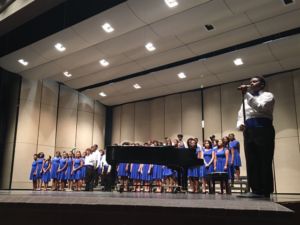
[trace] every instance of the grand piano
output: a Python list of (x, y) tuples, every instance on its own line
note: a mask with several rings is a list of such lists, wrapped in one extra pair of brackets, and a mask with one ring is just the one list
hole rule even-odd
[(184, 148), (176, 148), (172, 146), (150, 147), (138, 146), (107, 146), (106, 151), (106, 159), (108, 163), (112, 166), (112, 184), (114, 184), (115, 178), (115, 170), (118, 163), (132, 163), (149, 164), (153, 164), (164, 165), (169, 167), (178, 171), (178, 181), (183, 190), (187, 190), (187, 172), (189, 167), (199, 166), (204, 164), (203, 159), (199, 159), (195, 153), (195, 150), (188, 149)]

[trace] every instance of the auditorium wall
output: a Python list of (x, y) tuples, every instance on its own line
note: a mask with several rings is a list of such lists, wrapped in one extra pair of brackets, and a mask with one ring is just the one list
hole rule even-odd
[(53, 155), (56, 150), (63, 151), (69, 151), (75, 147), (79, 150), (84, 150), (93, 144), (97, 144), (102, 148), (104, 145), (105, 116), (105, 106), (74, 90), (58, 83), (50, 81), (38, 81), (23, 79), (21, 89), (18, 122), (12, 181), (12, 189), (18, 189), (31, 188), (31, 183), (28, 179), (32, 161), (33, 154), (40, 152), (44, 152), (46, 156)]
[[(241, 168), (241, 174), (246, 176), (246, 167), (243, 149), (243, 138), (242, 133), (237, 131), (236, 127), (237, 113), (240, 107), (241, 101), (241, 95), (236, 91), (236, 87), (240, 85), (241, 81), (203, 89), (203, 91), (195, 91), (171, 95), (150, 100), (126, 104), (114, 107), (113, 112), (113, 120), (112, 143), (121, 143), (125, 141), (142, 143), (150, 139), (163, 141), (164, 137), (170, 137), (174, 139), (178, 133), (183, 133), (185, 141), (188, 137), (198, 137), (202, 142), (202, 135), (207, 138), (214, 133), (218, 138), (233, 132), (241, 143), (241, 156), (243, 165)], [(300, 140), (300, 70), (291, 72), (278, 74), (267, 78), (267, 89), (274, 93), (276, 100), (274, 112), (274, 125), (276, 132), (276, 143), (274, 159), (274, 165), (275, 185), (277, 193), (300, 193), (300, 150), (299, 146)], [(203, 135), (201, 124), (202, 118), (204, 121)]]

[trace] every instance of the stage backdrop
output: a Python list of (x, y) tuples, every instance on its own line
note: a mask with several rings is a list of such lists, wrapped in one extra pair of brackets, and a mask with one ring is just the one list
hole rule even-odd
[(55, 150), (68, 151), (75, 147), (79, 150), (84, 150), (93, 144), (97, 144), (102, 148), (104, 144), (105, 116), (105, 106), (76, 91), (52, 81), (38, 81), (23, 79), (22, 84), (20, 98), (19, 114), (13, 170), (12, 183), (12, 188), (16, 189), (31, 188), (31, 183), (28, 178), (34, 153), (44, 152), (46, 157), (54, 155)]
[[(156, 98), (151, 100), (135, 102), (114, 107), (113, 112), (113, 124), (112, 143), (121, 143), (125, 141), (143, 143), (150, 139), (163, 141), (164, 137), (170, 137), (174, 139), (178, 133), (182, 133), (185, 141), (190, 137), (197, 137), (202, 141), (202, 132), (201, 123), (202, 119), (205, 121), (204, 138), (208, 138), (210, 135), (215, 134), (219, 138), (232, 132), (236, 134), (236, 138), (241, 142), (241, 156), (243, 165), (241, 169), (242, 175), (246, 175), (246, 168), (243, 147), (243, 140), (242, 133), (236, 130), (237, 113), (241, 104), (241, 97), (239, 93), (236, 89), (242, 82), (235, 82), (204, 89), (201, 97), (201, 91), (196, 91)], [(299, 149), (300, 135), (300, 70), (292, 72), (275, 75), (267, 78), (268, 85), (267, 89), (274, 93), (276, 100), (274, 112), (274, 124), (276, 131), (276, 144), (274, 160), (274, 168), (276, 187), (277, 193), (300, 193), (300, 153)]]

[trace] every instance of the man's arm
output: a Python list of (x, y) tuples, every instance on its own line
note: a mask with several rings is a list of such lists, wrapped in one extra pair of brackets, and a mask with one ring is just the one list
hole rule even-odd
[(237, 128), (237, 129), (242, 130), (243, 130), (244, 124), (244, 123), (243, 119), (244, 121), (243, 116), (243, 107), (242, 104), (238, 113)]
[(259, 98), (254, 98), (254, 97), (251, 93), (247, 92), (245, 95), (245, 96), (247, 100), (249, 105), (254, 109), (259, 112), (264, 112), (272, 110), (273, 106), (274, 106), (274, 102), (275, 102), (273, 94), (268, 92), (267, 94), (266, 92)]

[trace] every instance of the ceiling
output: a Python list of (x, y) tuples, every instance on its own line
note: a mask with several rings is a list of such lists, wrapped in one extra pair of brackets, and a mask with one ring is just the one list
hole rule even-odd
[[(282, 0), (186, 0), (177, 0), (178, 6), (169, 9), (163, 0), (129, 0), (123, 3), (25, 47), (0, 58), (0, 66), (7, 70), (19, 74), (28, 79), (40, 79), (55, 80), (75, 89), (84, 88), (91, 85), (106, 82), (105, 85), (83, 91), (82, 92), (107, 105), (114, 105), (215, 85), (244, 79), (256, 74), (262, 75), (300, 68), (300, 33), (272, 41), (235, 50), (233, 48), (228, 52), (177, 66), (169, 66), (144, 75), (122, 80), (115, 82), (115, 80), (126, 76), (215, 51), (274, 34), (300, 27), (300, 1), (296, 0), (291, 4), (285, 5)], [(101, 27), (105, 22), (110, 23), (115, 30), (110, 33), (105, 33)], [(53, 47), (58, 42), (63, 44), (67, 49), (63, 52), (59, 52)], [(151, 41), (157, 49), (151, 52), (147, 51), (144, 45)], [(233, 62), (234, 58), (242, 58), (244, 64), (236, 67)], [(110, 63), (106, 68), (99, 64), (100, 59), (105, 59)], [(17, 61), (22, 58), (29, 62), (28, 66), (23, 66)], [(184, 80), (177, 77), (178, 72), (184, 72), (187, 76)], [(205, 30), (205, 24), (212, 24), (215, 28), (210, 31)], [(73, 75), (68, 78), (63, 75), (63, 71), (67, 71)], [(137, 82), (142, 89), (132, 88)], [(99, 96), (99, 92), (103, 92), (108, 96), (104, 97)]]

